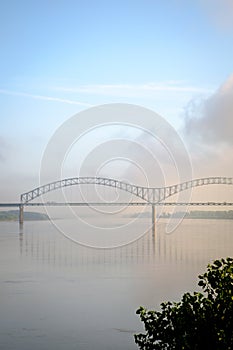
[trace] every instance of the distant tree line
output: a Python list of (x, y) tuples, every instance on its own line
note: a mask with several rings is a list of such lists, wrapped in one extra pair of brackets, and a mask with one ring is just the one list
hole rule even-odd
[[(228, 219), (232, 220), (233, 218), (233, 210), (223, 211), (210, 211), (198, 210), (194, 210), (196, 211), (184, 212), (177, 212), (173, 214), (173, 217), (184, 217), (188, 219)], [(160, 216), (160, 217), (165, 218), (169, 218), (171, 215), (171, 213), (162, 213)]]

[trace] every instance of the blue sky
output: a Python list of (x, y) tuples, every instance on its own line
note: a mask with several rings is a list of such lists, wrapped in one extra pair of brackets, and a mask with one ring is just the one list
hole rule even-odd
[(17, 194), (26, 186), (15, 184), (13, 180), (16, 176), (26, 177), (29, 185), (36, 184), (42, 154), (51, 136), (58, 126), (74, 114), (89, 107), (104, 103), (121, 102), (137, 104), (147, 107), (159, 113), (178, 130), (182, 129), (185, 123), (186, 106), (194, 99), (207, 101), (232, 74), (233, 50), (233, 8), (228, 0), (198, 1), (167, 0), (83, 1), (79, 0), (15, 1), (1, 1), (0, 8), (0, 45), (1, 54), (0, 77), (0, 97), (1, 113), (0, 146), (1, 182), (12, 182), (9, 188), (5, 187), (1, 192), (4, 199), (10, 189)]
[[(229, 59), (233, 52), (232, 45), (232, 35), (216, 28), (198, 1), (162, 1), (147, 0), (143, 1), (45, 1), (38, 2), (32, 1), (9, 1), (1, 4), (2, 60), (1, 70), (2, 82), (6, 87), (11, 87), (15, 83), (32, 84), (35, 79), (43, 82), (84, 84), (103, 83), (109, 84), (116, 83), (141, 83), (159, 81), (181, 80), (196, 85), (217, 84), (226, 78), (231, 68), (231, 63)], [(218, 61), (224, 61), (224, 66), (220, 65)]]

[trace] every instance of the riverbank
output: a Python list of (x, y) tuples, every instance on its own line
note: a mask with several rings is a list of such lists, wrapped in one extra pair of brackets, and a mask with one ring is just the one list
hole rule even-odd
[[(18, 221), (19, 217), (19, 210), (11, 210), (7, 211), (0, 211), (0, 221)], [(28, 211), (24, 212), (24, 220), (28, 221), (39, 220), (48, 220), (49, 218), (47, 214), (36, 212), (26, 212)]]

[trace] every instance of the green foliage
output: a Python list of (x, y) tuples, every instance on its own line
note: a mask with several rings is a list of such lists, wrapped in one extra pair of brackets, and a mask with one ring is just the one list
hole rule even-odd
[(145, 334), (135, 334), (135, 341), (141, 350), (155, 350), (159, 349), (174, 350), (199, 350), (203, 349), (208, 350), (229, 350), (233, 349), (233, 258), (227, 258), (214, 261), (212, 265), (208, 265), (206, 273), (199, 276), (199, 281), (198, 285), (201, 286), (205, 294), (194, 292), (193, 294), (185, 293), (180, 302), (176, 303), (167, 302), (161, 304), (161, 311), (148, 311), (144, 307), (140, 307), (136, 312), (144, 324), (145, 330)]

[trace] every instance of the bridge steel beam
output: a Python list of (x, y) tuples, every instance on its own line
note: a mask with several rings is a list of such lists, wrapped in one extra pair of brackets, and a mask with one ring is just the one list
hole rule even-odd
[(65, 187), (84, 184), (99, 185), (117, 188), (124, 191), (131, 193), (147, 202), (151, 204), (155, 204), (160, 202), (171, 196), (187, 189), (202, 186), (213, 184), (233, 185), (233, 178), (221, 177), (213, 177), (196, 179), (184, 182), (184, 183), (168, 186), (158, 188), (154, 187), (148, 187), (138, 186), (127, 183), (113, 179), (106, 178), (90, 177), (80, 177), (78, 178), (70, 178), (56, 181), (36, 188), (32, 190), (21, 195), (20, 200), (21, 204), (25, 204), (29, 202), (42, 195), (60, 188)]

